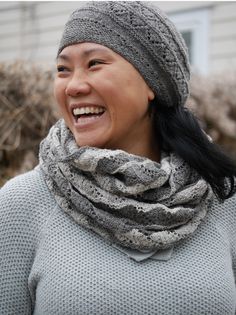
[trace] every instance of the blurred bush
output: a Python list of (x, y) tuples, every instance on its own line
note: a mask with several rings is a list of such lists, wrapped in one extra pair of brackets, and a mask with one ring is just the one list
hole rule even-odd
[(0, 64), (0, 157), (0, 186), (8, 179), (18, 174), (33, 168), (37, 163), (38, 149), (39, 143), (46, 135), (51, 125), (56, 121), (57, 117), (52, 88), (53, 78), (53, 71), (44, 69), (29, 63), (16, 62), (11, 64)]
[(196, 115), (201, 120), (203, 129), (209, 134), (215, 143), (218, 143), (236, 162), (236, 72), (232, 73), (223, 73), (206, 77), (197, 76), (196, 75), (191, 78), (190, 95), (187, 105)]
[[(54, 75), (52, 69), (45, 69), (29, 63), (17, 62), (10, 64), (0, 64), (0, 164), (0, 186), (8, 179), (20, 173), (26, 172), (34, 167), (38, 161), (38, 150), (40, 141), (46, 136), (50, 127), (59, 117), (57, 111), (55, 101), (53, 95), (53, 79)], [(203, 129), (210, 135), (213, 141), (219, 143), (236, 161), (236, 73), (232, 74), (222, 74), (217, 76), (207, 77), (193, 76), (190, 85), (191, 94), (187, 102), (187, 106), (200, 118)]]

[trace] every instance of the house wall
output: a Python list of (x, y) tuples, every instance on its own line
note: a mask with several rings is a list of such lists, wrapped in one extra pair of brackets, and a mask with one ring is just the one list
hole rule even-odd
[[(60, 37), (62, 33), (63, 27), (71, 12), (79, 6), (83, 4), (83, 1), (42, 2), (38, 1), (33, 2), (13, 1), (0, 1), (0, 61), (10, 61), (14, 59), (24, 59), (34, 61), (43, 64), (52, 64), (54, 61)], [(208, 10), (209, 14), (208, 43), (208, 72), (214, 72), (232, 69), (236, 69), (236, 1), (155, 1), (154, 4), (159, 6), (163, 10), (171, 17), (183, 12), (187, 13), (204, 8)]]
[(156, 4), (158, 4), (160, 8), (168, 14), (172, 15), (182, 12), (189, 12), (203, 8), (209, 9), (209, 25), (208, 34), (209, 42), (208, 53), (209, 71), (212, 72), (219, 72), (217, 71), (236, 69), (236, 1), (185, 1), (187, 2), (179, 1), (165, 1), (161, 2), (157, 1)]
[(74, 2), (39, 2), (41, 1), (29, 2), (17, 1), (15, 2), (0, 2), (0, 60), (2, 61), (16, 59), (23, 59), (45, 63), (53, 63), (55, 58), (58, 45), (64, 25), (70, 14), (74, 9), (78, 7), (78, 1)]

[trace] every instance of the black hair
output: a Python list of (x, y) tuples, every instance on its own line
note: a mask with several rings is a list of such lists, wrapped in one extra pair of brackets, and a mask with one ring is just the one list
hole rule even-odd
[(213, 143), (202, 129), (199, 122), (192, 112), (185, 107), (179, 106), (174, 107), (160, 106), (157, 104), (152, 102), (150, 105), (151, 112), (154, 120), (154, 131), (155, 135), (158, 139), (158, 143), (160, 150), (170, 153), (170, 152), (174, 152), (179, 156), (203, 178), (209, 183), (218, 199), (222, 201), (232, 196), (236, 190), (236, 166), (233, 160), (224, 153), (219, 146)]

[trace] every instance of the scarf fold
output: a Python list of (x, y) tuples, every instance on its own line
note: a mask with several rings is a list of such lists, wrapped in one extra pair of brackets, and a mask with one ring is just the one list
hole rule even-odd
[(162, 154), (160, 163), (119, 150), (111, 150), (88, 147), (78, 147), (71, 132), (66, 126), (64, 120), (59, 120), (50, 130), (48, 136), (40, 143), (39, 164), (49, 188), (60, 207), (78, 223), (83, 226), (92, 230), (110, 242), (133, 249), (142, 250), (156, 250), (168, 248), (185, 238), (191, 236), (207, 213), (210, 207), (213, 195), (210, 185), (203, 179), (182, 160), (174, 154)]

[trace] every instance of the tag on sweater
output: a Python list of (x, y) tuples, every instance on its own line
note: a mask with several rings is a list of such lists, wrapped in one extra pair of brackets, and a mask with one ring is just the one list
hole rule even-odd
[(138, 262), (144, 261), (145, 260), (149, 258), (156, 260), (162, 261), (166, 261), (170, 259), (172, 255), (173, 251), (173, 246), (167, 249), (165, 249), (154, 251), (141, 251), (133, 249), (129, 249), (116, 244), (112, 244), (112, 246), (116, 248), (125, 254), (130, 258)]

